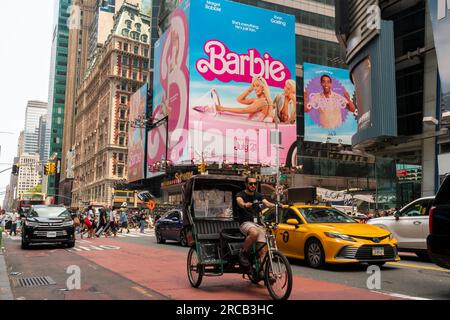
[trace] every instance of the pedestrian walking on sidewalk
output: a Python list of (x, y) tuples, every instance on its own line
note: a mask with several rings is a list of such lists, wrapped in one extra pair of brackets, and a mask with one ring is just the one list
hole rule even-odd
[(5, 210), (2, 210), (0, 213), (0, 252), (3, 252), (4, 249), (2, 240), (3, 234), (4, 229), (5, 231), (6, 221), (6, 217)]
[(17, 223), (20, 217), (18, 213), (14, 210), (11, 217), (11, 226), (10, 235), (11, 237), (14, 232), (14, 236), (17, 236)]

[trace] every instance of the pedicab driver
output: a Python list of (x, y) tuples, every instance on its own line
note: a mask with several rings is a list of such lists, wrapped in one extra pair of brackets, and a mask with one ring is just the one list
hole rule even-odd
[[(256, 192), (257, 186), (257, 179), (252, 177), (246, 177), (245, 184), (246, 182), (246, 189), (237, 194), (236, 198), (239, 209), (238, 210), (238, 215), (241, 231), (246, 237), (243, 247), (239, 255), (240, 261), (243, 266), (249, 266), (250, 262), (248, 257), (252, 245), (256, 242), (264, 244), (266, 241), (265, 235), (266, 233), (264, 227), (257, 224), (257, 219), (259, 212), (252, 207), (255, 202), (262, 202), (267, 207), (272, 209), (276, 205), (265, 199), (261, 193)], [(259, 251), (261, 260), (263, 258), (266, 252), (266, 248)]]

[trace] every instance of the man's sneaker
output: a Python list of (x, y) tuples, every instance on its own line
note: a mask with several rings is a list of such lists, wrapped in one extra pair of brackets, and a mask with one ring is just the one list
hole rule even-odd
[(248, 258), (246, 253), (245, 252), (241, 250), (239, 253), (239, 257), (240, 263), (243, 267), (248, 267), (250, 264), (250, 262)]

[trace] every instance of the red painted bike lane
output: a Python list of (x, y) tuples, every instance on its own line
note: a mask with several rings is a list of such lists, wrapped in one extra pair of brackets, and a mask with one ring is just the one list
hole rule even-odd
[[(111, 239), (95, 239), (93, 245), (106, 245), (119, 246), (120, 250), (96, 251), (76, 251), (72, 253), (80, 255), (104, 268), (108, 269), (143, 286), (169, 298), (177, 300), (265, 300), (270, 299), (267, 289), (262, 285), (255, 285), (238, 274), (228, 274), (218, 277), (204, 277), (200, 288), (192, 288), (189, 283), (186, 270), (186, 263), (187, 253), (171, 250), (166, 250), (138, 244), (133, 244)], [(295, 300), (397, 300), (397, 298), (386, 295), (335, 283), (322, 281), (294, 275), (293, 288), (290, 299)]]

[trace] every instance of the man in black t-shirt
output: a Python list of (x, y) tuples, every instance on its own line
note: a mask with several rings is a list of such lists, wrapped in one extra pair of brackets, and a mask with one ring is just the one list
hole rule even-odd
[[(275, 207), (275, 205), (264, 198), (262, 194), (256, 192), (257, 186), (257, 179), (252, 177), (246, 177), (246, 190), (243, 191), (237, 194), (236, 198), (239, 209), (238, 210), (238, 215), (241, 232), (246, 235), (246, 239), (239, 255), (241, 264), (247, 267), (250, 263), (248, 259), (248, 254), (252, 245), (256, 242), (261, 243), (265, 243), (265, 229), (261, 226), (257, 224), (258, 220), (257, 220), (259, 212), (253, 208), (255, 202), (262, 202), (266, 207), (271, 208)], [(267, 250), (260, 250), (260, 257), (263, 258)]]

